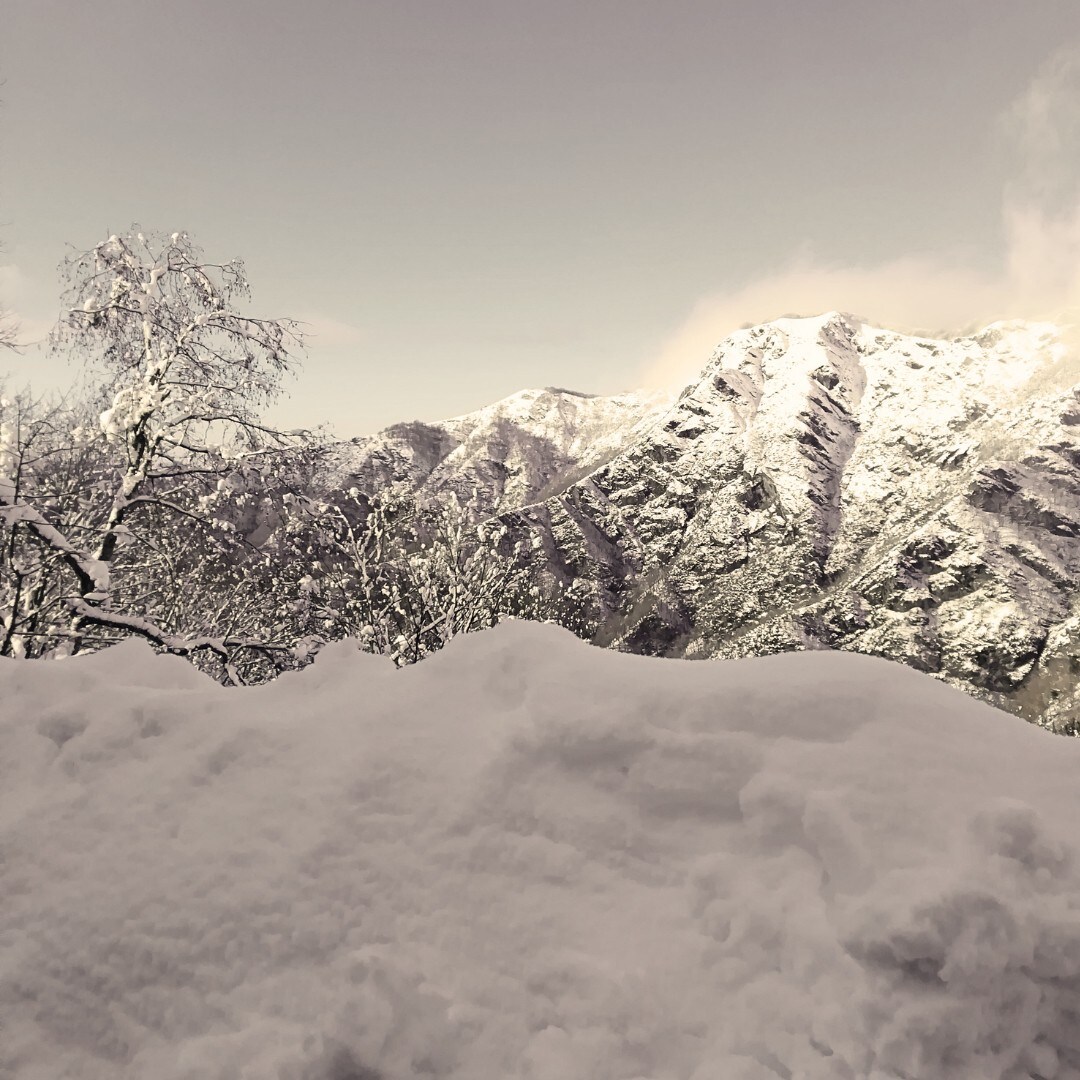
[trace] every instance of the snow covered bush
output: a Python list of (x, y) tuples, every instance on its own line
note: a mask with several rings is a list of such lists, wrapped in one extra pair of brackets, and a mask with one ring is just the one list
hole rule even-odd
[(354, 488), (336, 498), (303, 500), (303, 514), (294, 517), (282, 540), (295, 546), (299, 558), (278, 558), (279, 566), (303, 569), (302, 577), (294, 582), (297, 593), (294, 611), (305, 620), (309, 641), (356, 638), (366, 650), (391, 657), (397, 665), (412, 663), (441, 648), (455, 636), (492, 626), (507, 616), (539, 618), (544, 604), (518, 548), (509, 545), (506, 530), (496, 522), (482, 520), (476, 498), (464, 504), (452, 495), (437, 502), (419, 501), (406, 489), (388, 489), (368, 496)]

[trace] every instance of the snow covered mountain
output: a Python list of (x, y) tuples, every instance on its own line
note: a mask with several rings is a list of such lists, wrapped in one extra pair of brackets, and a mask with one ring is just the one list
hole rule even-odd
[(369, 493), (392, 484), (402, 484), (426, 497), (437, 498), (453, 491), (467, 502), (475, 488), (482, 511), (492, 513), (518, 508), (564, 490), (573, 482), (600, 467), (627, 446), (672, 403), (671, 395), (660, 393), (627, 393), (606, 398), (555, 388), (524, 390), (475, 412), (433, 424), (414, 422), (398, 424), (374, 435), (329, 447), (329, 485), (340, 488), (354, 486)]
[(1079, 718), (1080, 626), (1080, 368), (1054, 325), (998, 323), (973, 336), (946, 340), (904, 336), (836, 312), (815, 318), (783, 319), (742, 331), (722, 343), (699, 376), (673, 403), (636, 396), (582, 399), (563, 391), (528, 392), (443, 425), (406, 425), (356, 444), (353, 471), (365, 488), (403, 479), (429, 493), (480, 482), (489, 507), (523, 537), (541, 538), (535, 556), (584, 614), (597, 644), (656, 655), (714, 658), (825, 648), (858, 651), (902, 661), (1030, 719), (1062, 726)]

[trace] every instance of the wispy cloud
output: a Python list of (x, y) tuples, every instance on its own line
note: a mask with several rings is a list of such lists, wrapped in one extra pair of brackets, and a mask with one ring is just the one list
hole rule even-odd
[(313, 346), (344, 346), (361, 344), (366, 338), (364, 330), (356, 325), (315, 312), (308, 311), (297, 316), (297, 320), (301, 323), (301, 329)]
[(836, 309), (852, 312), (879, 324), (901, 330), (941, 333), (961, 332), (1000, 319), (1024, 318), (1073, 323), (1080, 321), (1080, 44), (1071, 44), (1052, 55), (1019, 98), (1004, 112), (1000, 123), (1015, 156), (1014, 177), (1002, 194), (1002, 234), (1007, 256), (1000, 271), (966, 265), (946, 256), (912, 255), (873, 265), (842, 266), (801, 251), (775, 271), (733, 291), (703, 298), (647, 364), (642, 383), (668, 387), (698, 372), (717, 343), (739, 327), (791, 314), (809, 315)]
[(1017, 158), (1017, 171), (1009, 192), (1010, 199), (1036, 203), (1050, 213), (1067, 211), (1076, 206), (1080, 176), (1080, 43), (1074, 43), (1056, 50), (1031, 81), (1026, 89), (1002, 115), (1002, 125), (1013, 144)]
[[(38, 317), (24, 309), (25, 299), (31, 291), (25, 274), (16, 263), (0, 265), (0, 309), (7, 311), (19, 326), (19, 340), (28, 345), (39, 343), (45, 339), (53, 327), (54, 319)], [(296, 316), (306, 337), (316, 346), (347, 346), (361, 344), (366, 338), (364, 330), (357, 326), (310, 309)]]

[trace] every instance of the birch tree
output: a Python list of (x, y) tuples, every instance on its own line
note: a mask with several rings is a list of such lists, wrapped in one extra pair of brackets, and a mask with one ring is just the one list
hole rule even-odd
[(187, 233), (150, 234), (133, 227), (127, 234), (113, 235), (90, 250), (72, 255), (64, 264), (66, 312), (51, 339), (54, 348), (68, 353), (98, 379), (96, 393), (103, 405), (93, 433), (111, 466), (92, 479), (97, 493), (93, 510), (77, 522), (59, 520), (48, 506), (24, 497), (11, 473), (12, 456), (9, 449), (6, 473), (0, 462), (0, 515), (50, 554), (67, 572), (71, 647), (78, 650), (87, 625), (136, 633), (179, 652), (202, 648), (228, 653), (225, 643), (206, 640), (193, 644), (158, 624), (153, 610), (133, 614), (113, 606), (113, 571), (119, 550), (139, 537), (140, 522), (153, 517), (157, 529), (164, 518), (210, 538), (227, 530), (208, 498), (243, 463), (249, 469), (268, 468), (273, 456), (297, 440), (261, 421), (261, 409), (276, 398), (303, 342), (292, 320), (255, 318), (240, 309), (250, 294), (241, 260), (209, 263)]
[(110, 405), (100, 416), (101, 429), (121, 456), (122, 473), (95, 549), (95, 558), (109, 563), (116, 548), (119, 527), (143, 502), (167, 506), (167, 494), (148, 490), (148, 482), (175, 479), (201, 469), (220, 472), (227, 458), (286, 444), (286, 436), (260, 421), (259, 410), (279, 396), (282, 377), (291, 367), (290, 347), (302, 344), (294, 321), (252, 318), (237, 311), (236, 302), (250, 295), (241, 260), (210, 265), (185, 232), (165, 238), (145, 235), (135, 231), (114, 236), (65, 263), (67, 315), (54, 337), (54, 347), (67, 349), (104, 373)]

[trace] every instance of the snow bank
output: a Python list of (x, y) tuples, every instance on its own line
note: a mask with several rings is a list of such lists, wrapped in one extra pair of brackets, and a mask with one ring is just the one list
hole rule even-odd
[(1080, 818), (1080, 742), (1053, 737), (895, 664), (848, 654), (809, 653), (717, 664), (654, 660), (592, 649), (554, 627), (505, 623), (403, 671), (341, 643), (307, 670), (265, 687), (226, 691), (135, 642), (74, 661), (0, 663), (0, 1077), (22, 1080), (365, 1080), (427, 1077), (493, 1080), (763, 1080), (1080, 1078), (1080, 875), (1072, 831)]

